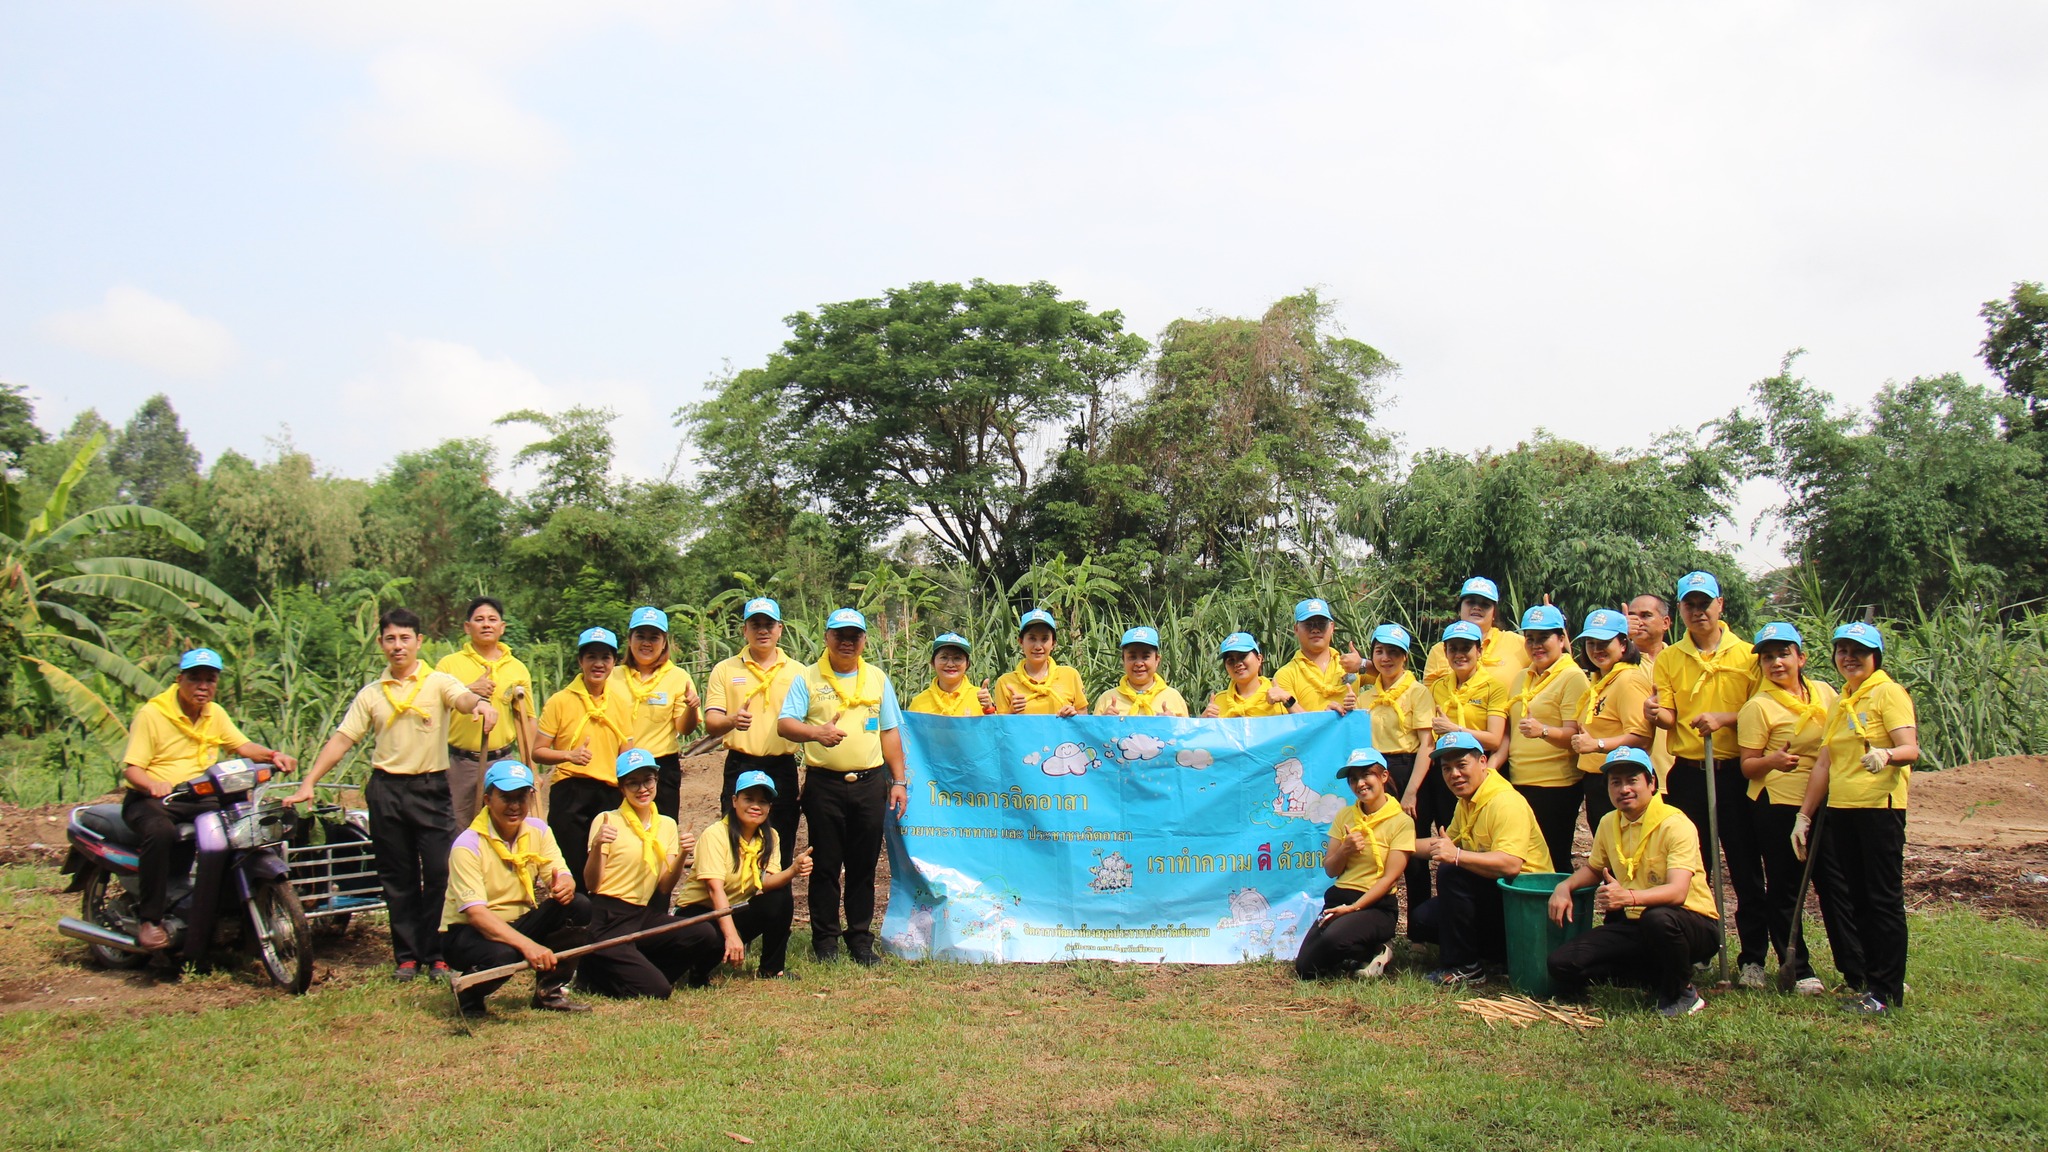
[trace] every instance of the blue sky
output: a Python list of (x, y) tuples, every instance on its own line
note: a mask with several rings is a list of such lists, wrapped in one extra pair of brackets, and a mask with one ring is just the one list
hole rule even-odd
[[(0, 28), (0, 379), (28, 386), (48, 427), (91, 405), (118, 423), (152, 392), (169, 392), (206, 457), (285, 434), (333, 472), (369, 476), (397, 451), (482, 432), (513, 407), (603, 403), (619, 409), (623, 470), (659, 473), (678, 444), (669, 416), (727, 364), (752, 365), (776, 347), (788, 312), (924, 279), (1048, 280), (1148, 336), (1179, 315), (1246, 314), (1307, 285), (1338, 301), (1344, 328), (1402, 363), (1385, 418), (1407, 449), (1509, 447), (1536, 427), (1617, 448), (1722, 414), (1796, 345), (1811, 379), (1856, 402), (1888, 380), (1955, 369), (1980, 380), (1978, 306), (2019, 279), (2048, 278), (2048, 158), (2037, 129), (2048, 117), (2048, 11), (2035, 4), (1484, 4), (1460, 5), (945, 4), (351, 3), (46, 4), (5, 0)], [(1758, 563), (1775, 548), (1728, 533)]]

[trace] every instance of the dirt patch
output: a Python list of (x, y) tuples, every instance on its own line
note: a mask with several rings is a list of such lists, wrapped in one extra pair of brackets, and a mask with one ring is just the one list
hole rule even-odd
[[(66, 827), (69, 812), (76, 805), (66, 804), (26, 808), (0, 803), (0, 865), (32, 863), (60, 864), (67, 848)], [(119, 801), (119, 794), (110, 794), (92, 802)]]
[(1916, 773), (1911, 782), (1908, 836), (1910, 844), (1964, 848), (2019, 848), (2048, 845), (2048, 756), (2016, 756), (1980, 761), (1937, 772)]

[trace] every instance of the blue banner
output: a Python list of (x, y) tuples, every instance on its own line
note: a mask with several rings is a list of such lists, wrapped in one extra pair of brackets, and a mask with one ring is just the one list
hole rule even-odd
[(1371, 746), (1368, 715), (1323, 713), (1256, 719), (1208, 719), (1032, 716), (961, 718), (905, 713), (903, 731), (910, 780), (908, 812), (886, 832), (893, 882), (883, 926), (884, 945), (894, 956), (978, 962), (1094, 959), (1214, 964), (1293, 957), (1331, 882), (1320, 866), (1330, 823), (1353, 796), (1335, 774), (1352, 748)]

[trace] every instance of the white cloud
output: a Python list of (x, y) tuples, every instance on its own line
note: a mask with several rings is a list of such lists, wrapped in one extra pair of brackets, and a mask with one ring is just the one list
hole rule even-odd
[(213, 320), (197, 316), (176, 303), (130, 285), (110, 287), (99, 307), (55, 314), (45, 319), (43, 329), (52, 339), (95, 355), (131, 362), (168, 375), (196, 379), (217, 377), (237, 356), (236, 340), (225, 326)]
[(408, 45), (382, 51), (370, 62), (369, 73), (375, 92), (375, 106), (357, 115), (350, 128), (351, 141), (380, 162), (402, 166), (416, 162), (445, 162), (498, 172), (532, 175), (555, 170), (567, 159), (569, 150), (562, 135), (551, 122), (516, 105), (500, 82), (471, 58), (436, 48)]
[(230, 27), (279, 34), (346, 51), (372, 50), (403, 42), (428, 42), (463, 46), (466, 51), (494, 58), (521, 57), (616, 22), (632, 22), (658, 31), (675, 30), (708, 4), (675, 4), (664, 0), (583, 0), (572, 4), (551, 0), (436, 0), (430, 4), (412, 0), (299, 0), (284, 5), (268, 0), (201, 0), (201, 6)]

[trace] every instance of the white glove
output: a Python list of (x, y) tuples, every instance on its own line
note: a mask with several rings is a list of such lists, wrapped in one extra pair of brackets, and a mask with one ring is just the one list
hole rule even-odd
[(1797, 859), (1804, 862), (1808, 855), (1812, 819), (1802, 811), (1796, 815), (1793, 829), (1790, 835), (1790, 841)]
[(1883, 770), (1891, 764), (1891, 755), (1888, 749), (1874, 748), (1867, 751), (1860, 760), (1864, 769), (1872, 774)]

